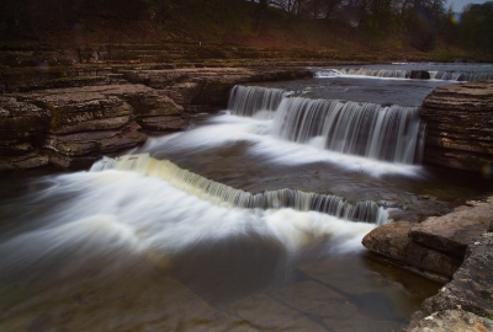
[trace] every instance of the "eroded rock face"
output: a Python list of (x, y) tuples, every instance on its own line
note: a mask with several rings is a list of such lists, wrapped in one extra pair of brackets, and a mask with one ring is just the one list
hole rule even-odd
[[(160, 134), (173, 132), (187, 128), (191, 119), (199, 112), (215, 112), (226, 106), (230, 88), (237, 83), (295, 78), (301, 78), (311, 74), (303, 69), (281, 69), (236, 67), (200, 68), (173, 68), (160, 65), (158, 69), (126, 69), (116, 74), (106, 68), (97, 70), (91, 75), (101, 75), (109, 79), (94, 81), (94, 85), (74, 86), (71, 75), (75, 68), (68, 70), (67, 87), (42, 89), (39, 81), (34, 90), (31, 85), (16, 85), (16, 92), (0, 96), (0, 170), (6, 170), (24, 168), (33, 168), (50, 164), (63, 168), (74, 168), (85, 167), (103, 155), (118, 153), (143, 143), (149, 134)], [(54, 87), (47, 80), (46, 87)], [(116, 81), (112, 75), (119, 75)], [(111, 81), (118, 84), (104, 84)]]
[(424, 161), (431, 164), (477, 172), (481, 172), (491, 175), (493, 160), (493, 82), (474, 82), (462, 84), (456, 84), (437, 88), (424, 100), (421, 115), (426, 124), (426, 137)]
[(482, 234), (487, 232), (490, 226), (493, 222), (493, 198), (485, 202), (470, 202), (468, 206), (463, 206), (456, 209), (451, 213), (440, 217), (430, 217), (423, 222), (412, 227), (409, 236), (417, 243), (423, 246), (463, 259), (467, 246), (470, 244)]
[(455, 273), (452, 281), (443, 287), (437, 295), (426, 300), (423, 305), (422, 314), (427, 314), (459, 307), (467, 311), (469, 311), (481, 316), (493, 317), (493, 255), (493, 233), (486, 233), (468, 247), (467, 255), (459, 270)]
[(34, 168), (48, 164), (47, 158), (37, 158), (41, 144), (48, 130), (51, 115), (49, 110), (41, 108), (31, 103), (19, 100), (13, 97), (4, 97), (0, 96), (0, 156), (6, 156), (0, 159), (0, 169), (12, 169), (21, 164), (23, 168)]
[(468, 203), (443, 216), (428, 218), (420, 224), (405, 222), (398, 222), (381, 226), (369, 233), (363, 240), (363, 244), (378, 257), (384, 257), (393, 263), (428, 277), (440, 276), (452, 279), (437, 294), (424, 302), (420, 311), (415, 313), (407, 331), (417, 332), (434, 331), (491, 331), (493, 312), (493, 233), (491, 232), (493, 224), (493, 196), (484, 201)]
[(417, 243), (409, 236), (414, 223), (404, 222), (397, 222), (381, 226), (375, 229), (363, 238), (363, 245), (372, 252), (388, 259), (392, 262), (412, 271), (435, 280), (444, 281), (450, 279), (460, 264), (460, 260), (438, 251), (428, 248)]
[(483, 317), (478, 316), (473, 313), (458, 309), (454, 310), (447, 310), (434, 313), (420, 320), (413, 323), (406, 331), (409, 332), (449, 332), (453, 331), (470, 332), (484, 332), (493, 331), (493, 320)]
[(363, 245), (373, 253), (386, 258), (394, 263), (430, 278), (440, 280), (446, 280), (452, 277), (463, 260), (467, 248), (485, 233), (489, 231), (493, 224), (493, 196), (483, 201), (473, 201), (457, 208), (453, 211), (440, 217), (429, 217), (421, 223), (399, 222), (392, 223), (378, 227), (363, 238)]
[(464, 262), (454, 276), (452, 281), (443, 287), (438, 294), (426, 300), (423, 304), (421, 310), (415, 313), (412, 318), (408, 331), (416, 332), (421, 331), (435, 331), (434, 329), (428, 330), (424, 328), (442, 328), (436, 331), (493, 331), (493, 296), (493, 233), (486, 233), (469, 246)]

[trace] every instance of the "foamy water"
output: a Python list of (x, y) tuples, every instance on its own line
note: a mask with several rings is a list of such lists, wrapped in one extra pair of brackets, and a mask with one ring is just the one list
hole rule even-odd
[(268, 163), (286, 165), (299, 165), (317, 162), (326, 162), (346, 170), (357, 172), (362, 172), (371, 176), (379, 176), (391, 174), (396, 174), (408, 176), (419, 176), (423, 174), (423, 168), (419, 165), (415, 165), (383, 161), (354, 155), (339, 153), (324, 149), (321, 143), (322, 139), (313, 138), (304, 144), (287, 141), (279, 138), (271, 134), (275, 125), (273, 121), (264, 119), (241, 117), (229, 114), (224, 114), (215, 117), (206, 125), (181, 133), (171, 135), (166, 137), (150, 139), (146, 145), (136, 151), (141, 152), (157, 153), (164, 150), (177, 153), (181, 151), (202, 151), (216, 147), (232, 145), (242, 141), (250, 143), (246, 152)]
[(291, 255), (295, 255), (306, 246), (315, 242), (330, 239), (331, 249), (338, 252), (361, 250), (361, 238), (373, 228), (372, 224), (346, 221), (313, 211), (302, 212), (291, 209), (253, 210), (220, 206), (181, 190), (160, 179), (126, 171), (107, 170), (95, 172), (79, 172), (50, 179), (51, 185), (39, 194), (46, 200), (72, 195), (62, 207), (44, 216), (42, 225), (30, 231), (24, 232), (0, 244), (0, 254), (3, 258), (0, 267), (3, 276), (31, 269), (36, 265), (43, 268), (62, 258), (65, 263), (61, 275), (70, 274), (93, 260), (105, 260), (108, 271), (133, 256), (147, 256), (151, 253), (165, 261), (184, 250), (195, 245), (218, 242), (234, 237), (260, 237), (279, 244)]

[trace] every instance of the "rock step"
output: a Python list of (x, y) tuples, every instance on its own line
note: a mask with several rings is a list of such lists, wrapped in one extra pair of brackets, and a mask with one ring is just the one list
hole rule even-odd
[[(124, 65), (118, 69), (116, 74), (112, 73), (102, 77), (91, 77), (79, 76), (56, 78), (48, 75), (36, 81), (19, 83), (18, 91), (0, 96), (0, 170), (40, 167), (49, 163), (62, 168), (81, 168), (89, 166), (93, 161), (104, 155), (111, 155), (143, 143), (149, 134), (168, 133), (186, 128), (197, 112), (215, 112), (226, 106), (230, 88), (239, 82), (274, 80), (306, 77), (312, 74), (303, 69), (227, 68), (186, 68), (128, 71)], [(92, 66), (73, 68), (74, 76), (107, 67)], [(63, 67), (55, 75), (66, 75)]]
[(493, 196), (484, 201), (473, 201), (464, 206), (460, 206), (450, 213), (437, 217), (430, 217), (420, 223), (400, 222), (391, 223), (377, 228), (368, 234), (363, 240), (364, 246), (372, 252), (384, 257), (404, 267), (431, 278), (446, 280), (452, 276), (463, 261), (467, 247), (474, 243), (476, 239), (493, 228)]
[(425, 141), (425, 147), (424, 162), (447, 167), (482, 173), (487, 176), (493, 174), (493, 82), (474, 82), (462, 84), (457, 84), (436, 88), (424, 101), (420, 113), (427, 126)]

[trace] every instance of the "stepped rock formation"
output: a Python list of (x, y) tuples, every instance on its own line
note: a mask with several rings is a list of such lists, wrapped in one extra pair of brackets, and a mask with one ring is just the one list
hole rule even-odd
[[(229, 91), (236, 83), (293, 79), (311, 77), (311, 72), (298, 67), (249, 67), (237, 66), (208, 67), (204, 64), (178, 62), (195, 57), (196, 48), (147, 45), (129, 45), (109, 48), (66, 50), (41, 49), (36, 52), (30, 49), (20, 50), (0, 49), (1, 70), (0, 75), (0, 88), (4, 93), (0, 95), (0, 170), (23, 169), (51, 165), (63, 168), (75, 168), (86, 167), (103, 155), (112, 155), (145, 142), (147, 135), (168, 133), (186, 128), (191, 120), (202, 112), (214, 112), (226, 107)], [(205, 61), (213, 62), (215, 58), (211, 55), (204, 57)]]
[(481, 172), (491, 176), (493, 164), (493, 82), (481, 82), (449, 85), (435, 89), (424, 101), (421, 111), (421, 115), (427, 126), (424, 160), (427, 163), (470, 171)]
[(431, 217), (419, 224), (404, 222), (397, 222), (381, 226), (371, 232), (363, 239), (363, 243), (377, 258), (381, 258), (435, 280), (451, 281), (442, 288), (438, 294), (426, 300), (421, 310), (414, 315), (408, 330), (413, 332), (466, 330), (471, 331), (489, 331), (493, 326), (493, 291), (490, 287), (493, 283), (493, 220), (493, 196), (482, 202), (470, 202), (466, 205), (457, 208), (451, 213), (438, 217)]

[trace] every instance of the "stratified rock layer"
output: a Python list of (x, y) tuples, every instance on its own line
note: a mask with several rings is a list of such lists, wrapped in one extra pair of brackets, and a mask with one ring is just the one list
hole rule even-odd
[(482, 202), (478, 201), (468, 202), (467, 205), (456, 208), (453, 212), (439, 217), (431, 217), (419, 224), (400, 222), (389, 224), (376, 228), (363, 239), (363, 244), (378, 257), (383, 257), (388, 261), (433, 279), (446, 278), (452, 279), (437, 294), (424, 302), (420, 311), (415, 313), (407, 330), (409, 332), (442, 331), (492, 331), (493, 327), (493, 261), (493, 196)]
[(468, 245), (472, 243), (482, 234), (488, 231), (489, 227), (493, 222), (493, 198), (491, 198), (485, 202), (470, 202), (468, 206), (462, 206), (454, 210), (454, 212), (440, 217), (430, 217), (423, 222), (412, 227), (410, 235), (413, 241), (421, 245), (463, 260)]
[(484, 201), (472, 201), (463, 206), (458, 207), (448, 214), (438, 217), (430, 217), (420, 223), (413, 223), (401, 221), (380, 226), (365, 236), (363, 243), (371, 252), (384, 257), (399, 265), (429, 277), (440, 280), (450, 279), (460, 265), (466, 253), (466, 248), (483, 234), (489, 231), (493, 222), (493, 196)]
[(27, 85), (25, 92), (22, 88), (0, 96), (0, 170), (34, 168), (50, 164), (63, 168), (79, 168), (87, 166), (104, 155), (112, 155), (143, 143), (149, 134), (160, 134), (185, 129), (198, 112), (215, 112), (226, 106), (230, 88), (237, 83), (307, 77), (310, 73), (303, 69), (237, 68), (193, 68), (142, 70), (124, 70), (118, 81), (111, 84), (101, 83), (84, 86), (73, 86), (72, 82), (68, 82), (68, 87), (41, 89), (39, 84), (36, 90)]
[(424, 160), (426, 163), (477, 172), (482, 172), (491, 176), (493, 161), (493, 82), (473, 82), (464, 84), (456, 84), (437, 88), (424, 100), (421, 115), (426, 124), (426, 140)]
[(426, 247), (414, 241), (409, 235), (413, 227), (413, 223), (405, 222), (397, 222), (384, 225), (375, 229), (366, 236), (363, 240), (364, 246), (374, 253), (387, 259), (394, 263), (412, 271), (435, 280), (444, 281), (450, 278), (460, 265), (460, 260), (443, 253)]
[[(426, 300), (422, 305), (422, 309), (414, 314), (408, 331), (412, 332), (431, 331), (493, 331), (493, 288), (493, 233), (486, 233), (468, 247), (467, 255), (463, 264), (455, 274), (452, 281), (443, 287), (438, 294)], [(431, 328), (426, 331), (426, 327)]]

